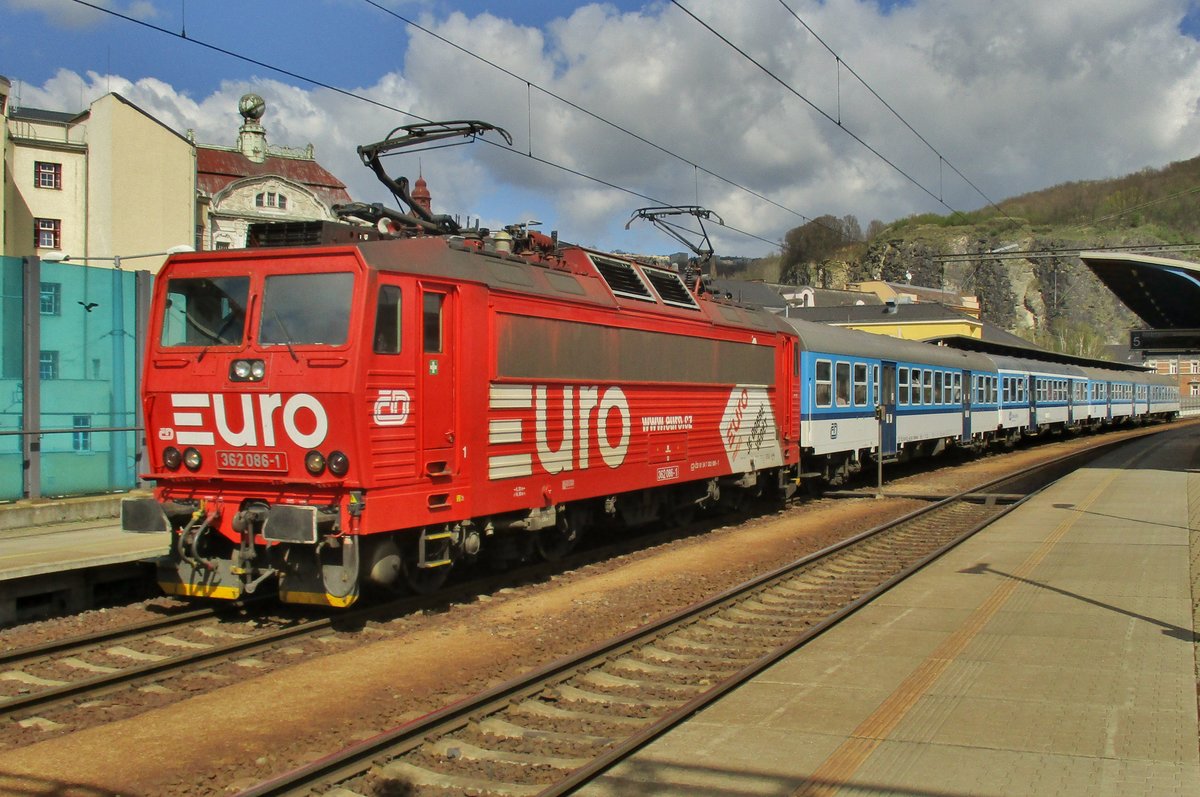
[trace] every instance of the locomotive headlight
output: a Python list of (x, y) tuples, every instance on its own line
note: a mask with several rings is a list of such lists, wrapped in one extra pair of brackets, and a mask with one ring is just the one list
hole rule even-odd
[(189, 447), (183, 453), (183, 463), (189, 470), (194, 471), (198, 470), (201, 466), (202, 462), (202, 458), (200, 453), (197, 449)]
[(326, 463), (325, 456), (318, 451), (314, 450), (308, 452), (305, 457), (305, 467), (308, 472), (315, 476), (320, 475), (324, 470)]
[(173, 471), (178, 469), (182, 462), (182, 454), (177, 448), (170, 446), (163, 451), (162, 460), (164, 467)]
[(256, 359), (237, 359), (230, 364), (229, 377), (231, 381), (261, 381), (265, 375), (265, 365), (264, 361)]
[(342, 452), (336, 450), (330, 453), (327, 463), (329, 471), (334, 475), (339, 477), (343, 476), (347, 473), (349, 466), (349, 458)]

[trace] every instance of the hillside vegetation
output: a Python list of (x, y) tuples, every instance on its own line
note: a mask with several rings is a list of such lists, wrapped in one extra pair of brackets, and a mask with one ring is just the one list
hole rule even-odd
[[(1141, 324), (1070, 251), (1074, 250), (1187, 243), (1200, 240), (1200, 157), (1156, 169), (1147, 169), (1116, 179), (1068, 183), (1008, 199), (994, 206), (965, 214), (911, 216), (888, 224), (872, 221), (864, 234), (856, 218), (825, 216), (789, 231), (778, 255), (747, 264), (742, 276), (786, 283), (842, 288), (849, 282), (874, 278), (903, 283), (909, 274), (914, 285), (945, 288), (979, 296), (984, 319), (1041, 345), (1075, 354), (1096, 355), (1104, 344), (1127, 342), (1129, 329)], [(1196, 260), (1193, 253), (1183, 252), (1165, 256)], [(1012, 258), (1011, 252), (1051, 254)]]

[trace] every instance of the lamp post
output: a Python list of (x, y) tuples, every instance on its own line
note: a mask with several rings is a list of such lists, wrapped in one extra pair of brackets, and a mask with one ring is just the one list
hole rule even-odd
[[(165, 256), (194, 251), (191, 245), (176, 245), (162, 252), (131, 255), (102, 257), (92, 256), (76, 257), (61, 251), (52, 251), (42, 254), (42, 260), (52, 262), (78, 262), (101, 261), (113, 263), (111, 297), (112, 324), (111, 337), (112, 374), (110, 400), (110, 427), (117, 427), (129, 425), (117, 422), (118, 417), (124, 417), (127, 413), (125, 369), (126, 371), (125, 340), (127, 334), (124, 321), (123, 261)], [(113, 486), (126, 481), (129, 475), (130, 462), (128, 456), (127, 442), (124, 432), (113, 432), (110, 450), (110, 478)], [(135, 426), (140, 425), (140, 406), (135, 399)]]

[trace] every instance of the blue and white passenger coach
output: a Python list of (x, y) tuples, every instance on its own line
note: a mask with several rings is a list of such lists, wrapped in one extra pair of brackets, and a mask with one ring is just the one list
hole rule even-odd
[[(800, 350), (802, 470), (837, 485), (846, 476), (858, 471), (879, 447), (881, 434), (885, 461), (915, 455), (936, 453), (948, 445), (977, 440), (981, 443), (990, 417), (977, 421), (972, 410), (972, 387), (976, 375), (995, 375), (995, 368), (987, 357), (976, 353), (849, 330), (795, 319), (785, 319), (797, 332)], [(875, 407), (882, 407), (882, 430)]]

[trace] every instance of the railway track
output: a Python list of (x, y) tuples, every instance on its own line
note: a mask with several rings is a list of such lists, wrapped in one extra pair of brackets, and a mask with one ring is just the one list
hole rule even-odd
[(990, 523), (1037, 490), (1124, 440), (1039, 465), (946, 499), (833, 546), (623, 636), (558, 662), (243, 792), (239, 797), (336, 792), (341, 797), (384, 794), (441, 795), (468, 793), (512, 797), (543, 797), (568, 793), (786, 655)]
[(0, 717), (21, 721), (36, 712), (91, 699), (125, 686), (139, 686), (209, 661), (223, 663), (303, 635), (311, 635), (328, 627), (328, 619), (268, 618), (253, 613), (247, 605), (240, 614), (225, 607), (187, 611), (129, 626), (0, 653), (0, 682), (8, 695), (0, 696)]
[[(139, 702), (150, 708), (165, 699), (165, 691), (146, 688), (181, 676), (210, 669), (245, 666), (260, 672), (277, 659), (293, 665), (307, 655), (328, 654), (327, 641), (341, 629), (359, 630), (374, 621), (372, 640), (389, 633), (385, 621), (422, 611), (437, 611), (453, 603), (521, 584), (541, 581), (559, 573), (693, 533), (705, 526), (702, 522), (692, 528), (631, 537), (579, 551), (554, 562), (535, 562), (502, 573), (469, 578), (429, 597), (407, 597), (363, 606), (347, 611), (318, 612), (314, 615), (276, 605), (268, 599), (189, 611), (106, 631), (51, 641), (35, 646), (0, 652), (0, 718), (50, 727), (63, 711), (82, 705), (93, 705), (101, 696), (112, 703), (119, 689), (143, 690), (142, 697), (119, 698), (123, 712), (137, 712)], [(68, 723), (77, 730), (81, 720), (77, 715)], [(286, 656), (271, 653), (286, 647)], [(729, 522), (728, 516), (710, 523)]]

